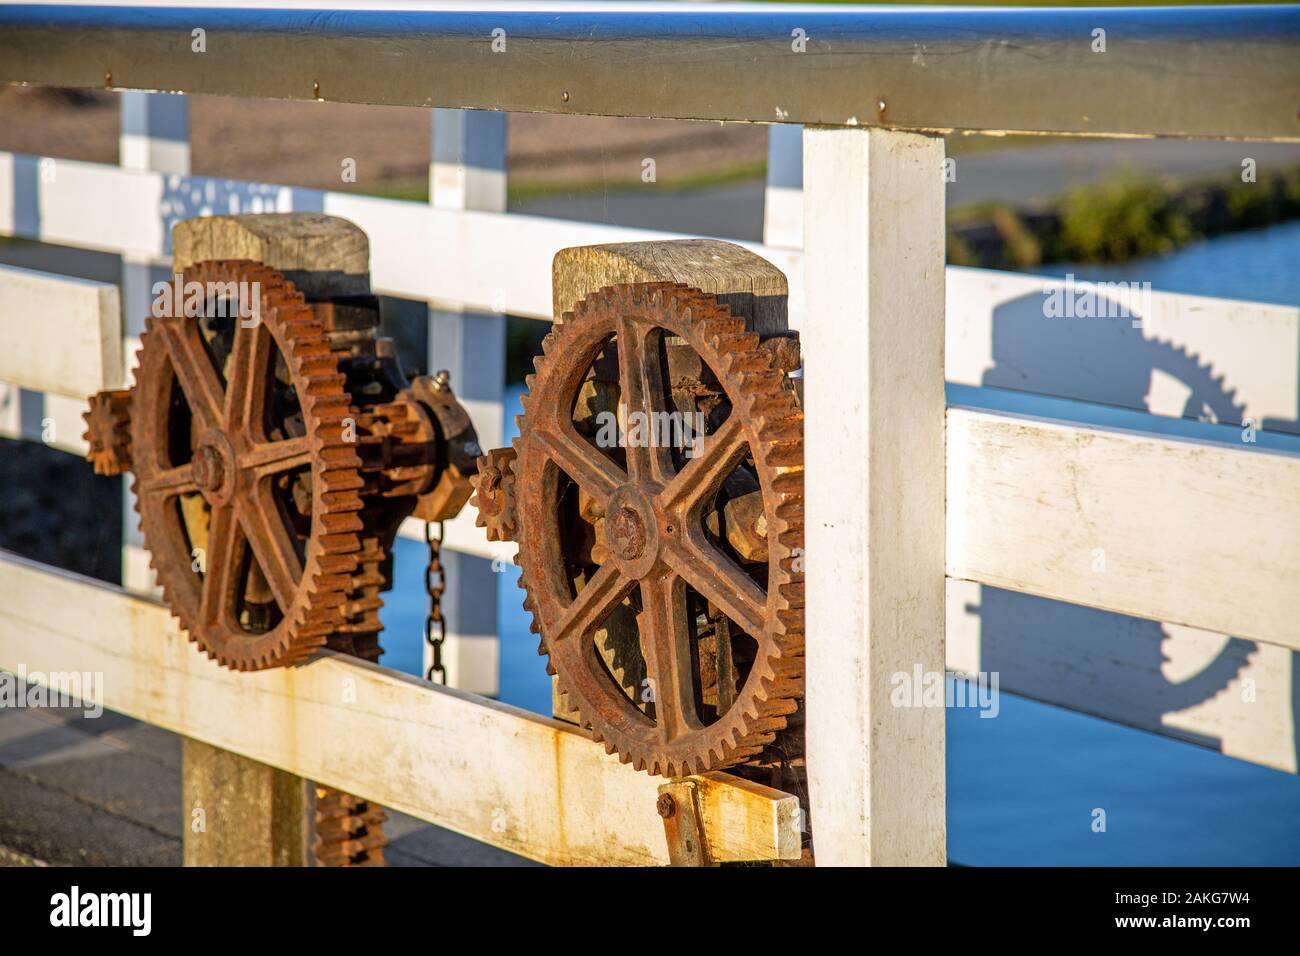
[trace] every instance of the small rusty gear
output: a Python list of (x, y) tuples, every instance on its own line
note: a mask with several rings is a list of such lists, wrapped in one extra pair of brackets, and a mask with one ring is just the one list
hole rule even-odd
[(92, 464), (95, 473), (101, 475), (119, 475), (131, 469), (130, 436), (130, 400), (131, 394), (129, 389), (107, 390), (90, 396), (88, 410), (82, 415), (88, 429), (82, 436), (89, 446), (87, 457)]
[(516, 455), (514, 449), (493, 449), (477, 459), (477, 472), (471, 479), (475, 493), (470, 502), (476, 509), (476, 526), (485, 528), (488, 541), (504, 541), (513, 540), (516, 524), (515, 511), (513, 466)]
[[(736, 765), (757, 755), (786, 727), (802, 696), (804, 636), (802, 414), (792, 388), (767, 348), (712, 297), (679, 284), (652, 283), (608, 287), (587, 297), (547, 335), (524, 401), (512, 475), (521, 493), (515, 511), (524, 602), (568, 704), (608, 751), (652, 774), (680, 776)], [(689, 350), (700, 378), (688, 376), (692, 407), (708, 408), (706, 435), (689, 456), (632, 439), (616, 450), (578, 433), (573, 420), (576, 400), (599, 363), (614, 368), (620, 414), (654, 416), (681, 404), (672, 357)], [(738, 497), (761, 492), (764, 547), (761, 563), (749, 564), (729, 553), (726, 535), (709, 534), (707, 515), (722, 510), (732, 484)], [(614, 660), (596, 635), (612, 633), (621, 614), (623, 631), (635, 634)], [(566, 537), (584, 524), (591, 531), (576, 548)]]
[(349, 396), (323, 328), (292, 283), (265, 266), (243, 261), (202, 262), (184, 271), (184, 279), (211, 289), (260, 290), (256, 320), (248, 321), (235, 310), (209, 299), (202, 317), (174, 314), (149, 319), (141, 341), (131, 438), (140, 526), (167, 604), (194, 641), (222, 665), (250, 671), (304, 660), (340, 627), (362, 544), (361, 461), (343, 433), (349, 417)]
[(316, 787), (315, 840), (314, 849), (317, 865), (327, 867), (386, 866), (382, 850), (389, 842), (381, 826), (387, 818), (382, 808), (372, 802), (326, 787)]

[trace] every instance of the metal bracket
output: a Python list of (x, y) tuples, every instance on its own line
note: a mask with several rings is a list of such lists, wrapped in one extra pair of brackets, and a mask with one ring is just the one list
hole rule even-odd
[(656, 808), (663, 820), (670, 862), (670, 866), (705, 867), (713, 865), (708, 852), (698, 801), (698, 787), (696, 781), (688, 779), (671, 780), (659, 786)]

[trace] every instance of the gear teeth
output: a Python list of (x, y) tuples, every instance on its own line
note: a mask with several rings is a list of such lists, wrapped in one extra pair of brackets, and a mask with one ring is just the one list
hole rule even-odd
[(323, 397), (332, 395), (336, 390), (341, 389), (346, 382), (346, 376), (339, 374), (321, 375), (315, 376), (307, 383), (306, 390), (307, 395), (314, 397)]
[(361, 497), (353, 492), (347, 491), (343, 492), (327, 492), (322, 495), (322, 502), (329, 511), (336, 512), (359, 511), (364, 507)]
[(319, 475), (324, 491), (328, 493), (348, 491), (353, 491), (363, 488), (365, 484), (364, 479), (351, 467), (331, 467)]
[(334, 554), (330, 555), (322, 555), (318, 563), (323, 571), (333, 574), (349, 574), (356, 569), (358, 561), (356, 555), (348, 554)]
[(773, 488), (779, 494), (785, 496), (795, 496), (802, 497), (803, 491), (803, 473), (802, 468), (781, 473), (773, 481)]
[(316, 839), (314, 850), (318, 865), (331, 867), (346, 866), (384, 866), (383, 848), (388, 845), (388, 840), (381, 828), (387, 817), (383, 809), (371, 803), (330, 788), (318, 787), (316, 793), (315, 835)]
[(321, 524), (326, 531), (332, 535), (348, 532), (358, 532), (364, 529), (364, 524), (355, 512), (343, 512), (341, 513), (326, 513), (321, 516)]
[(783, 442), (778, 444), (773, 444), (768, 454), (768, 463), (774, 466), (781, 467), (800, 466), (804, 464), (802, 442)]

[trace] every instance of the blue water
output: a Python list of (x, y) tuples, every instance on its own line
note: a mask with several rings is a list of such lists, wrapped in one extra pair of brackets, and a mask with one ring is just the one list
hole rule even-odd
[[(980, 718), (976, 709), (947, 710), (948, 841), (951, 860), (970, 865), (1300, 865), (1300, 778), (1222, 756), (1216, 752), (1002, 693), (997, 719)], [(1300, 305), (1300, 222), (1250, 233), (1207, 241), (1166, 257), (1111, 267), (1070, 267), (1078, 279), (1151, 281), (1154, 289)], [(515, 567), (499, 577), (498, 602), (501, 637), (501, 700), (541, 713), (550, 713), (550, 685), (522, 608)], [(424, 601), (421, 576), (425, 550), (421, 542), (401, 540), (398, 545), (396, 588), (386, 598), (385, 664), (419, 674)], [(507, 438), (512, 437), (520, 389), (508, 395)], [(1105, 810), (1106, 832), (1093, 832), (1095, 810)]]
[(1080, 265), (1034, 270), (1044, 275), (1061, 276), (1070, 271), (1080, 281), (1115, 281), (1150, 282), (1153, 290), (1292, 305), (1300, 305), (1300, 269), (1296, 268), (1300, 253), (1300, 221), (1293, 221), (1262, 229), (1219, 237), (1191, 245), (1173, 254), (1110, 265)]

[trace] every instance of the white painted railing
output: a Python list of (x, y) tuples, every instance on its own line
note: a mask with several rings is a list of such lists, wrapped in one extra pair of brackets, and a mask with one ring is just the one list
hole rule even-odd
[[(1299, 309), (1153, 292), (1134, 321), (1048, 319), (1042, 302), (1061, 283), (1028, 276), (943, 267), (942, 140), (894, 128), (886, 114), (874, 126), (772, 127), (765, 243), (749, 245), (790, 277), (792, 326), (803, 333), (807, 381), (808, 744), (812, 811), (821, 863), (940, 863), (945, 859), (943, 710), (890, 706), (893, 673), (1000, 670), (1003, 688), (1295, 773), (1300, 745), (1300, 591), (1292, 583), (1300, 562)], [(662, 233), (504, 213), (504, 132), (501, 114), (434, 110), (430, 204), (190, 176), (184, 98), (125, 92), (121, 167), (0, 153), (0, 234), (122, 255), (122, 307), (108, 287), (0, 268), (0, 430), (79, 452), (80, 397), (110, 384), (140, 325), (151, 280), (168, 269), (170, 225), (192, 216), (257, 211), (317, 210), (354, 220), (370, 237), (375, 290), (430, 302), (434, 362), (453, 369), (486, 446), (500, 443), (504, 314), (551, 318), (550, 259), (565, 246), (671, 238)], [(665, 860), (652, 785), (565, 726), (329, 655), (299, 670), (230, 675), (194, 654), (150, 601), (0, 556), (0, 668), (106, 670), (106, 706), (549, 862), (653, 862)], [(719, 860), (797, 855), (799, 819), (788, 797), (713, 774), (703, 809)], [(448, 527), (461, 605), (496, 601), (487, 557), (501, 556), (464, 515)], [(1132, 110), (1100, 103), (1084, 130), (1071, 113), (1012, 128), (983, 106), (975, 128), (1132, 134)], [(495, 691), (495, 635), (459, 632), (464, 663), (452, 682), (481, 693)], [(1266, 105), (1233, 126), (1232, 135), (1288, 139)], [(364, 719), (331, 703), (331, 687), (345, 678), (365, 689)], [(143, 563), (128, 538), (128, 586), (144, 589)], [(36, 335), (21, 316), (30, 308), (54, 319)], [(905, 104), (911, 127), (930, 128), (923, 104)], [(1188, 113), (1173, 104), (1160, 113), (1175, 134)], [(533, 93), (502, 86), (503, 99)]]

